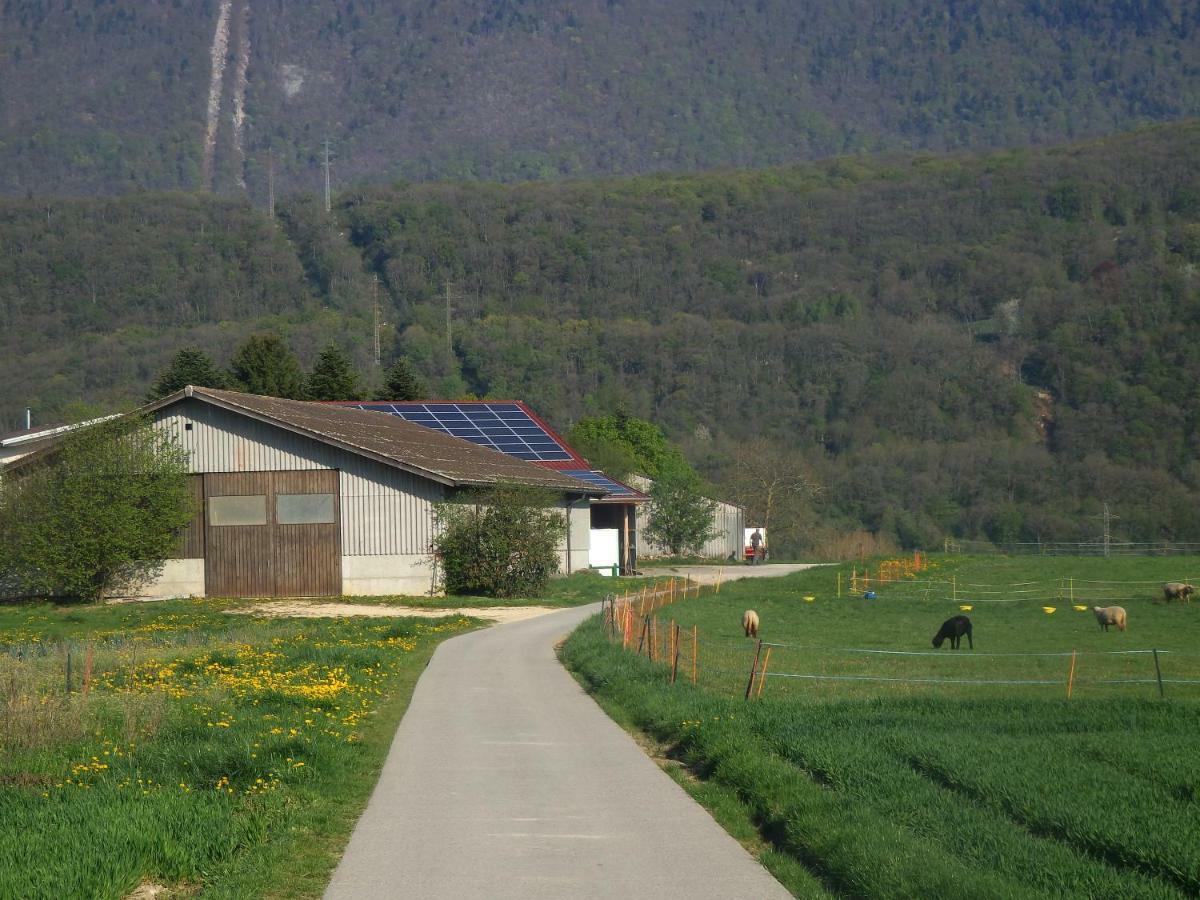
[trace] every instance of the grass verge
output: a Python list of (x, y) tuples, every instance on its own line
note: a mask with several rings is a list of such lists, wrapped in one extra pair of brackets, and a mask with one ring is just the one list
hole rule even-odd
[(0, 608), (0, 896), (122, 898), (144, 882), (210, 897), (318, 897), (369, 795), (417, 679), (439, 641), (474, 627), (473, 620), (253, 619), (225, 614), (219, 601), (178, 601), (95, 607), (20, 606)]

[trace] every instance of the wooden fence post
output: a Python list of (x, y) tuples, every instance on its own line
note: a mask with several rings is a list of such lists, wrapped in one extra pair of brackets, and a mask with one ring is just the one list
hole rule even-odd
[(760, 673), (757, 693), (755, 697), (760, 698), (762, 694), (766, 676), (773, 647), (768, 647)]
[(1161, 698), (1165, 697), (1158, 652), (1158, 650), (1154, 648), (1153, 654), (1156, 671), (1156, 675), (1160, 697)]
[(698, 646), (698, 629), (696, 625), (693, 625), (692, 644), (692, 684), (696, 686), (697, 680), (697, 668)]
[(679, 642), (679, 625), (672, 621), (672, 627), (674, 639), (673, 657), (672, 661), (671, 678), (671, 683), (674, 684), (676, 680), (680, 653)]
[(642, 629), (637, 650), (637, 655), (640, 655), (646, 640), (650, 624), (650, 620), (648, 616), (643, 618), (643, 629)]
[(756, 649), (745, 694), (745, 700), (749, 700), (754, 685), (760, 652), (761, 654), (762, 642), (760, 638), (756, 645)]

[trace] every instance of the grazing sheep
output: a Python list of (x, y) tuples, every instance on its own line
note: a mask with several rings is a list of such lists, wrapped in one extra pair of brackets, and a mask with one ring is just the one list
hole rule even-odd
[(968, 639), (970, 649), (973, 649), (972, 625), (970, 619), (962, 614), (947, 619), (941, 626), (938, 632), (933, 639), (932, 644), (934, 648), (940, 649), (944, 641), (949, 637), (952, 649), (959, 649), (961, 638), (965, 633)]
[(1105, 607), (1100, 607), (1096, 606), (1092, 608), (1099, 624), (1103, 631), (1108, 632), (1108, 625), (1115, 625), (1120, 631), (1126, 631), (1126, 626), (1127, 618), (1125, 609), (1119, 606)]
[(751, 609), (744, 612), (742, 619), (742, 624), (746, 637), (757, 637), (759, 628), (759, 618), (757, 613)]
[(1162, 585), (1165, 600), (1170, 601), (1174, 599), (1184, 600), (1190, 602), (1190, 596), (1195, 591), (1195, 587), (1190, 584), (1175, 582), (1169, 582)]

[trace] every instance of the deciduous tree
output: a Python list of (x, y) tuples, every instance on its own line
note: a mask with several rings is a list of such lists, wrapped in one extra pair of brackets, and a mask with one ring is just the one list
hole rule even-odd
[(164, 560), (177, 553), (180, 533), (195, 513), (186, 481), (187, 455), (169, 434), (136, 417), (124, 417), (71, 431), (57, 446), (6, 473), (0, 484), (0, 591), (9, 596), (40, 596), (92, 601), (108, 595), (133, 591), (160, 572)]

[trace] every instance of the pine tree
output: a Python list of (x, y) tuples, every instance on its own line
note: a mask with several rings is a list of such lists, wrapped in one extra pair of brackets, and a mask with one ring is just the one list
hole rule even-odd
[(206, 353), (195, 347), (180, 350), (166, 369), (162, 371), (146, 397), (146, 402), (152, 402), (167, 396), (189, 385), (214, 388), (222, 388), (226, 386), (226, 379)]
[(294, 399), (302, 399), (304, 392), (304, 376), (296, 358), (278, 335), (268, 333), (253, 335), (237, 349), (231, 361), (230, 368), (233, 383), (240, 389), (255, 394)]
[(337, 344), (331, 343), (323, 350), (307, 380), (306, 395), (308, 399), (325, 401), (362, 399), (363, 393), (359, 376), (345, 352)]
[(425, 398), (427, 392), (425, 386), (416, 375), (408, 361), (405, 357), (398, 357), (385, 373), (385, 384), (388, 394), (386, 399), (401, 400), (420, 400)]

